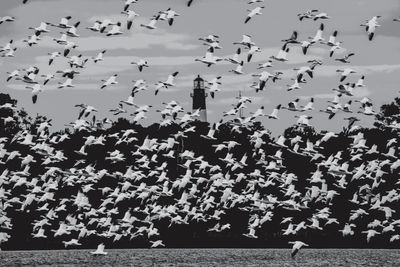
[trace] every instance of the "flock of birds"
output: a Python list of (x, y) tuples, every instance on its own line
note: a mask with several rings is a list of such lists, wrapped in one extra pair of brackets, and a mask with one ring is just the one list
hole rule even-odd
[[(29, 27), (33, 31), (31, 35), (23, 41), (29, 46), (40, 45), (41, 36), (50, 32), (50, 27), (62, 29), (61, 37), (51, 39), (62, 47), (62, 51), (49, 52), (48, 65), (52, 65), (56, 58), (63, 57), (68, 59), (68, 66), (63, 70), (55, 70), (54, 73), (40, 74), (42, 80), (38, 80), (40, 69), (36, 65), (23, 69), (18, 69), (8, 72), (7, 83), (14, 79), (23, 82), (32, 93), (32, 101), (36, 104), (39, 95), (52, 80), (61, 79), (58, 83), (58, 89), (75, 87), (74, 78), (83, 72), (90, 60), (95, 64), (99, 64), (106, 59), (107, 50), (100, 50), (96, 56), (89, 57), (73, 54), (78, 46), (73, 40), (80, 37), (78, 33), (79, 21), (71, 23), (72, 17), (67, 16), (60, 19), (60, 23), (41, 22), (38, 27)], [(282, 79), (282, 71), (270, 72), (265, 69), (273, 67), (274, 62), (287, 62), (291, 46), (300, 46), (305, 56), (310, 48), (319, 44), (326, 46), (329, 51), (329, 57), (333, 57), (336, 51), (342, 49), (342, 41), (337, 41), (338, 30), (333, 31), (327, 42), (323, 36), (324, 32), (324, 23), (321, 23), (315, 35), (303, 41), (299, 40), (297, 31), (293, 31), (292, 35), (287, 39), (282, 40), (283, 45), (277, 55), (273, 55), (264, 63), (259, 64), (258, 68), (261, 72), (252, 74), (257, 80), (248, 86), (258, 92), (263, 91), (267, 86), (268, 81), (274, 83)], [(366, 98), (355, 101), (351, 100), (344, 104), (340, 102), (341, 96), (352, 97), (355, 89), (365, 87), (364, 83), (365, 75), (361, 75), (356, 81), (348, 81), (356, 71), (345, 66), (356, 53), (351, 52), (341, 57), (335, 58), (338, 62), (343, 63), (344, 67), (336, 71), (340, 74), (340, 83), (337, 88), (331, 89), (337, 93), (334, 98), (322, 112), (329, 114), (329, 119), (333, 118), (338, 112), (355, 113), (351, 108), (352, 103), (361, 102), (361, 108), (358, 112), (367, 115), (377, 115), (373, 109), (371, 100)], [(250, 63), (254, 55), (262, 51), (252, 39), (250, 35), (244, 34), (241, 41), (232, 43), (239, 46), (234, 55), (226, 58), (215, 56), (214, 52), (221, 47), (218, 35), (212, 34), (198, 39), (208, 48), (205, 56), (194, 60), (205, 64), (209, 67), (221, 61), (228, 61), (235, 67), (228, 71), (240, 76), (244, 74), (245, 63)], [(302, 89), (301, 85), (307, 83), (307, 76), (312, 80), (316, 67), (324, 63), (320, 60), (315, 59), (308, 61), (309, 65), (292, 69), (296, 72), (292, 79), (294, 84), (287, 84), (287, 91)], [(111, 37), (123, 34), (123, 26), (121, 21), (114, 22), (109, 19), (95, 21), (93, 25), (85, 29)], [(133, 88), (127, 100), (121, 100), (115, 110), (117, 114), (128, 113), (126, 106), (136, 106), (133, 99), (138, 93), (149, 89), (149, 84), (143, 79), (133, 81)], [(159, 21), (166, 21), (172, 27), (176, 17), (181, 15), (169, 7), (166, 11), (158, 11), (147, 24), (140, 24), (140, 26), (153, 31)], [(176, 86), (175, 81), (180, 71), (174, 71), (165, 80), (156, 82), (153, 89), (156, 96), (162, 90)], [(136, 17), (140, 15), (130, 8), (139, 1), (126, 0), (121, 13), (127, 14), (126, 29), (130, 30)], [(316, 10), (309, 10), (297, 15), (300, 21), (308, 19), (315, 21), (331, 19), (327, 13)], [(214, 99), (217, 92), (221, 91), (222, 76), (218, 76), (206, 82), (206, 88)], [(367, 30), (369, 40), (372, 40), (376, 30), (379, 26), (378, 21), (379, 16), (375, 16), (361, 25)], [(0, 48), (0, 56), (5, 57), (13, 57), (17, 49), (14, 45), (14, 39)], [(100, 81), (99, 89), (103, 89), (118, 84), (118, 73)], [(297, 107), (298, 98), (288, 103), (288, 110), (301, 112), (314, 109), (312, 105), (307, 105), (302, 108)], [(130, 63), (137, 66), (139, 73), (152, 66), (145, 58)], [(265, 6), (259, 6), (249, 11), (244, 23), (248, 23), (258, 15)], [(237, 116), (245, 105), (235, 107), (223, 114)], [(260, 114), (272, 119), (277, 119), (277, 111), (286, 106), (278, 105), (271, 114)], [(14, 21), (15, 17), (8, 16), (0, 18), (0, 24)], [(299, 122), (308, 122), (311, 116), (301, 115)], [(248, 3), (250, 5), (265, 2), (261, 0), (255, 0)], [(242, 57), (243, 50), (247, 50), (245, 58)], [(134, 117), (144, 120), (145, 116)], [(187, 6), (191, 6), (193, 1), (189, 1)], [(311, 102), (315, 101), (312, 97)]]
[[(348, 149), (326, 157), (321, 152), (327, 140), (338, 137), (334, 132), (327, 132), (316, 143), (298, 136), (288, 141), (281, 135), (274, 144), (274, 154), (263, 149), (268, 131), (257, 131), (248, 138), (252, 146), (252, 155), (244, 154), (235, 159), (231, 150), (242, 145), (233, 140), (213, 145), (216, 155), (220, 155), (218, 164), (212, 165), (201, 156), (187, 150), (180, 152), (177, 148), (180, 141), (196, 130), (189, 124), (199, 116), (199, 111), (186, 112), (177, 101), (171, 101), (158, 111), (163, 118), (160, 127), (178, 123), (183, 130), (162, 140), (147, 138), (139, 144), (133, 129), (106, 135), (95, 135), (95, 131), (112, 121), (107, 119), (91, 122), (86, 120), (98, 110), (94, 107), (86, 104), (75, 105), (80, 109), (78, 119), (68, 125), (75, 131), (93, 133), (86, 138), (76, 153), (82, 158), (67, 169), (60, 169), (56, 164), (70, 160), (55, 146), (69, 138), (69, 134), (53, 135), (49, 133), (50, 122), (39, 123), (34, 136), (26, 128), (13, 138), (0, 138), (0, 167), (4, 170), (0, 177), (1, 229), (12, 229), (12, 221), (6, 216), (9, 209), (25, 211), (35, 204), (40, 215), (32, 226), (32, 238), (63, 237), (65, 247), (79, 246), (81, 241), (91, 235), (117, 242), (121, 239), (134, 239), (140, 236), (148, 239), (152, 247), (165, 246), (156, 225), (159, 220), (168, 220), (170, 225), (204, 221), (216, 223), (209, 232), (229, 231), (231, 223), (221, 224), (221, 219), (228, 210), (237, 208), (249, 212), (248, 232), (243, 234), (249, 238), (257, 238), (257, 230), (272, 220), (277, 209), (297, 212), (310, 209), (311, 204), (324, 205), (321, 209), (315, 210), (310, 218), (303, 220), (293, 217), (282, 218), (282, 235), (295, 236), (309, 229), (322, 231), (329, 227), (340, 227), (339, 232), (344, 236), (354, 235), (358, 219), (370, 216), (372, 220), (364, 231), (367, 242), (379, 235), (390, 234), (390, 243), (400, 239), (396, 232), (400, 224), (391, 205), (399, 200), (400, 195), (395, 188), (387, 192), (374, 193), (386, 180), (386, 176), (397, 173), (400, 163), (397, 157), (396, 140), (389, 140), (386, 151), (378, 151), (376, 144), (369, 147), (355, 122), (359, 120), (356, 116), (349, 116), (349, 131), (354, 142)], [(83, 71), (90, 60), (96, 65), (106, 60), (107, 49), (90, 58), (76, 53), (77, 44), (72, 40), (79, 37), (79, 21), (71, 22), (72, 16), (66, 16), (57, 23), (42, 22), (38, 27), (31, 27), (32, 33), (24, 42), (29, 46), (40, 45), (41, 36), (49, 33), (51, 29), (62, 29), (61, 37), (52, 40), (60, 46), (61, 51), (49, 53), (48, 66), (60, 57), (68, 58), (67, 69), (41, 75), (38, 66), (8, 72), (7, 82), (19, 80), (32, 90), (32, 102), (37, 103), (39, 95), (47, 84), (58, 76), (66, 79), (58, 83), (58, 89), (74, 87), (74, 78)], [(255, 80), (251, 87), (258, 93), (265, 90), (269, 82), (274, 83), (281, 79), (282, 72), (267, 72), (276, 63), (289, 61), (290, 49), (299, 45), (304, 55), (317, 44), (329, 49), (329, 57), (334, 57), (336, 51), (342, 49), (342, 42), (337, 40), (339, 31), (334, 31), (326, 41), (324, 37), (324, 21), (318, 27), (315, 35), (301, 42), (297, 31), (284, 41), (280, 51), (258, 66), (261, 72), (252, 74)], [(341, 97), (352, 97), (354, 89), (365, 87), (363, 75), (349, 82), (356, 71), (345, 66), (355, 54), (351, 52), (334, 60), (343, 64), (343, 68), (337, 70), (340, 84), (334, 90), (336, 94), (324, 111), (330, 120), (339, 112), (354, 114), (352, 107), (353, 102), (361, 103), (359, 113), (366, 115), (376, 115), (372, 101), (366, 97), (341, 104)], [(213, 54), (221, 48), (219, 35), (211, 34), (198, 39), (207, 47), (206, 56), (194, 59), (209, 67), (228, 60), (233, 66), (232, 73), (243, 76), (245, 64), (251, 63), (254, 55), (262, 51), (248, 34), (243, 35), (241, 41), (235, 42), (236, 54), (224, 59)], [(295, 112), (300, 127), (310, 126), (311, 116), (302, 113), (313, 109), (314, 97), (302, 106), (298, 97), (286, 105), (280, 104), (270, 113), (265, 113), (263, 105), (251, 115), (230, 121), (233, 131), (239, 132), (255, 123), (258, 118), (277, 119), (281, 109)], [(126, 0), (120, 11), (127, 16), (126, 25), (106, 19), (97, 21), (86, 29), (112, 38), (130, 30), (138, 14), (131, 8), (140, 0)], [(116, 149), (105, 158), (112, 164), (119, 164), (133, 158), (135, 163), (120, 171), (99, 170), (90, 164), (84, 165), (88, 147), (103, 145), (111, 141)], [(292, 153), (309, 158), (318, 166), (306, 181), (310, 185), (305, 191), (296, 188), (297, 175), (285, 171), (284, 153)], [(151, 105), (137, 105), (134, 101), (136, 94), (149, 88), (146, 80), (135, 80), (131, 94), (110, 111), (115, 115), (129, 113), (125, 106), (135, 106), (136, 110), (131, 115), (134, 122), (145, 120)], [(350, 185), (361, 181), (363, 185), (355, 191), (349, 205), (355, 206), (346, 222), (339, 222), (331, 213), (332, 202)], [(310, 60), (308, 65), (294, 69), (293, 84), (287, 85), (287, 91), (298, 90), (314, 76), (314, 70), (324, 63), (320, 60)], [(139, 25), (153, 31), (162, 20), (173, 26), (176, 18), (183, 15), (169, 8), (154, 15), (147, 24)], [(165, 170), (168, 160), (181, 158), (184, 174), (174, 180), (169, 178)], [(309, 10), (298, 15), (299, 20), (322, 21), (332, 19), (327, 13), (316, 10)], [(252, 99), (241, 95), (231, 110), (224, 112), (223, 116), (237, 116)], [(154, 94), (174, 86), (179, 70), (154, 85)], [(362, 24), (371, 42), (374, 37), (380, 16), (375, 16)], [(212, 98), (220, 91), (222, 75), (205, 82)], [(69, 198), (55, 199), (57, 189), (79, 185), (79, 189)], [(0, 48), (1, 57), (13, 57), (17, 49), (12, 40)], [(251, 24), (266, 6), (252, 8), (244, 19), (245, 24)], [(213, 125), (207, 135), (200, 136), (209, 142), (216, 141), (221, 121)], [(44, 164), (47, 172), (31, 178), (30, 167), (34, 164)], [(98, 182), (108, 176), (118, 180), (115, 188), (99, 187)], [(144, 58), (131, 63), (141, 72), (152, 66)], [(117, 84), (118, 74), (114, 74), (99, 85), (101, 89)], [(124, 210), (119, 210), (119, 203), (129, 200), (135, 201), (141, 205)], [(96, 206), (88, 195), (91, 190), (101, 193), (101, 203)], [(6, 147), (15, 143), (25, 146), (29, 152), (9, 151)], [(126, 144), (132, 145), (131, 155), (123, 154), (117, 147)], [(292, 257), (306, 244), (296, 240), (293, 244)], [(256, 169), (244, 172), (250, 157), (256, 161)], [(7, 170), (8, 163), (19, 161), (21, 170)], [(0, 24), (12, 22), (17, 18), (9, 16), (0, 18)], [(22, 187), (28, 192), (24, 195), (15, 196), (12, 191)], [(172, 204), (162, 206), (157, 201), (161, 198), (168, 198)], [(1, 232), (0, 243), (9, 240), (8, 232)], [(16, 106), (5, 104), (0, 107), (15, 112)], [(19, 119), (10, 115), (3, 122), (10, 123)], [(104, 254), (104, 245), (100, 244), (95, 254)], [(266, 193), (270, 187), (278, 189), (278, 194)], [(374, 160), (364, 161), (365, 156), (376, 156)], [(265, 0), (250, 0), (249, 6)], [(351, 156), (349, 162), (343, 158), (345, 152)], [(192, 6), (196, 1), (190, 0), (187, 5)], [(387, 125), (395, 129), (399, 125)], [(242, 58), (243, 50), (247, 54)]]

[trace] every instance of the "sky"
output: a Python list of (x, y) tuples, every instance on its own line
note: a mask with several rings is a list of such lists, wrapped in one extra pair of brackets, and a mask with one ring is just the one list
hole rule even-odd
[[(224, 111), (231, 109), (240, 91), (252, 99), (243, 115), (248, 115), (263, 106), (268, 114), (278, 104), (285, 104), (300, 97), (300, 105), (306, 104), (312, 96), (315, 100), (315, 110), (305, 113), (313, 117), (311, 124), (319, 130), (339, 130), (348, 123), (343, 119), (350, 114), (338, 113), (332, 120), (328, 120), (328, 115), (318, 111), (327, 107), (327, 100), (332, 100), (334, 95), (333, 89), (340, 84), (337, 69), (349, 67), (358, 72), (347, 77), (346, 82), (355, 82), (364, 74), (366, 87), (354, 89), (354, 97), (342, 99), (343, 104), (350, 99), (360, 99), (366, 96), (373, 100), (374, 110), (378, 111), (380, 106), (391, 101), (398, 95), (400, 79), (400, 23), (392, 20), (400, 15), (400, 0), (373, 1), (369, 0), (338, 0), (334, 1), (318, 0), (267, 0), (263, 3), (249, 4), (247, 0), (194, 0), (191, 7), (186, 6), (186, 0), (141, 0), (129, 7), (141, 16), (135, 19), (131, 30), (126, 29), (126, 16), (121, 14), (124, 4), (124, 0), (30, 0), (24, 6), (20, 0), (1, 0), (0, 5), (0, 16), (16, 16), (15, 22), (7, 22), (0, 25), (0, 48), (13, 39), (17, 48), (14, 58), (0, 57), (0, 90), (11, 95), (32, 116), (39, 114), (52, 118), (53, 130), (58, 130), (77, 118), (79, 110), (73, 105), (84, 103), (96, 107), (99, 111), (97, 117), (118, 119), (108, 111), (118, 106), (119, 100), (126, 100), (132, 89), (132, 80), (146, 79), (149, 89), (135, 96), (135, 103), (153, 105), (152, 111), (147, 114), (148, 119), (144, 123), (161, 122), (161, 115), (155, 111), (163, 108), (163, 102), (178, 101), (186, 111), (191, 111), (193, 80), (199, 74), (207, 80), (222, 75), (220, 90), (214, 98), (207, 98), (208, 121), (212, 122), (219, 121)], [(38, 45), (30, 47), (22, 41), (34, 32), (28, 27), (38, 27), (41, 21), (58, 23), (62, 17), (72, 16), (70, 24), (80, 21), (78, 29), (79, 38), (67, 38), (79, 45), (70, 55), (82, 54), (84, 58), (92, 58), (105, 49), (104, 61), (95, 64), (92, 59), (74, 80), (75, 88), (57, 89), (58, 82), (65, 81), (58, 75), (44, 87), (36, 104), (32, 103), (30, 89), (25, 89), (25, 84), (14, 80), (6, 82), (7, 72), (32, 66), (40, 67), (40, 74), (53, 74), (68, 67), (66, 58), (57, 58), (52, 66), (48, 66), (49, 53), (63, 50), (62, 46), (52, 40), (61, 36), (62, 29), (50, 27), (50, 33), (42, 34)], [(281, 40), (288, 38), (294, 30), (298, 31), (300, 41), (313, 37), (322, 21), (325, 25), (323, 36), (327, 41), (334, 29), (338, 31), (337, 40), (342, 41), (342, 49), (336, 51), (333, 58), (329, 58), (329, 48), (322, 44), (314, 44), (304, 57), (299, 47), (291, 45), (287, 62), (273, 62), (273, 67), (266, 70), (272, 73), (278, 71), (283, 72), (282, 79), (273, 84), (270, 80), (263, 91), (257, 93), (249, 86), (258, 79), (251, 75), (262, 72), (256, 69), (259, 63), (264, 63), (271, 55), (276, 55), (283, 44)], [(222, 48), (215, 51), (215, 55), (224, 58), (233, 55), (238, 46), (231, 43), (241, 41), (243, 34), (251, 35), (254, 42), (261, 48), (261, 52), (254, 55), (252, 61), (243, 65), (244, 75), (236, 75), (228, 71), (237, 68), (232, 63), (222, 62), (210, 67), (194, 59), (204, 57), (207, 47), (197, 39), (211, 34), (218, 34)], [(302, 89), (288, 92), (286, 89), (296, 75), (294, 68), (310, 65), (306, 61), (319, 58), (324, 64), (316, 67), (313, 79), (308, 78)], [(104, 19), (122, 22), (124, 35), (109, 37), (86, 29), (95, 21)], [(266, 128), (277, 134), (296, 123), (295, 113), (281, 109), (277, 121), (264, 118), (260, 119)], [(153, 15), (170, 7), (180, 14), (171, 27), (164, 21), (157, 22), (157, 29), (151, 30), (138, 26), (148, 23)], [(323, 21), (298, 20), (297, 14), (310, 9), (317, 9), (328, 14), (331, 18)], [(365, 29), (359, 25), (376, 15), (382, 16), (373, 41), (369, 41)], [(154, 90), (156, 81), (165, 81), (168, 75), (179, 70), (175, 87), (164, 89), (155, 97)], [(254, 17), (249, 23), (243, 24), (249, 10), (265, 4), (262, 15)], [(118, 73), (118, 84), (100, 90), (102, 79), (106, 79)], [(131, 62), (142, 58), (148, 61), (149, 67), (140, 72)], [(343, 64), (333, 59), (351, 52), (355, 53), (350, 64)], [(362, 126), (372, 126), (373, 117), (358, 114)], [(356, 111), (360, 108), (356, 102), (351, 108)], [(131, 114), (135, 108), (126, 107)]]

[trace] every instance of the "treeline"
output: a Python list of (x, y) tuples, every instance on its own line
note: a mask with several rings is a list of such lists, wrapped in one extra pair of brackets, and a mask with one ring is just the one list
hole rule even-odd
[(196, 121), (183, 124), (173, 123), (167, 126), (156, 124), (145, 127), (121, 117), (109, 126), (88, 121), (86, 127), (78, 127), (76, 123), (71, 128), (55, 133), (51, 131), (51, 120), (41, 116), (32, 119), (7, 95), (1, 94), (0, 100), (0, 248), (5, 249), (53, 249), (67, 247), (81, 247), (92, 248), (102, 241), (109, 247), (148, 247), (161, 241), (166, 247), (278, 247), (287, 246), (288, 241), (301, 240), (313, 247), (397, 247), (400, 239), (397, 235), (400, 226), (399, 201), (400, 197), (397, 116), (400, 112), (400, 100), (382, 107), (374, 128), (349, 127), (336, 134), (317, 131), (311, 127), (296, 125), (287, 129), (281, 137), (273, 138), (260, 122), (253, 120), (246, 124), (233, 120), (212, 125)]

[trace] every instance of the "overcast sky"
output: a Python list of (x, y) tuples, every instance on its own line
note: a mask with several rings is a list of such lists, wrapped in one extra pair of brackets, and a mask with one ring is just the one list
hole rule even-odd
[[(53, 119), (53, 130), (61, 129), (63, 125), (76, 119), (78, 111), (73, 105), (81, 103), (92, 105), (100, 111), (98, 117), (114, 117), (107, 111), (117, 106), (119, 101), (127, 99), (132, 88), (132, 80), (145, 79), (150, 89), (135, 97), (136, 104), (149, 104), (154, 106), (154, 110), (162, 108), (162, 102), (174, 100), (179, 101), (187, 111), (191, 111), (191, 100), (192, 80), (199, 74), (207, 79), (222, 75), (221, 90), (214, 99), (207, 98), (208, 120), (219, 121), (223, 112), (229, 110), (240, 90), (253, 101), (245, 111), (245, 115), (264, 105), (267, 114), (279, 103), (285, 104), (299, 97), (304, 105), (312, 95), (315, 99), (315, 111), (308, 112), (313, 118), (312, 123), (317, 129), (338, 130), (347, 124), (344, 119), (349, 114), (339, 114), (331, 120), (327, 119), (328, 115), (318, 112), (327, 106), (326, 101), (333, 98), (332, 88), (339, 86), (339, 76), (335, 69), (350, 67), (357, 71), (345, 81), (355, 82), (364, 74), (366, 87), (355, 89), (355, 96), (351, 99), (360, 99), (365, 96), (373, 99), (375, 111), (398, 95), (400, 80), (400, 23), (392, 20), (400, 15), (400, 0), (353, 0), (322, 1), (318, 0), (267, 0), (262, 4), (247, 5), (247, 0), (194, 0), (192, 7), (186, 7), (186, 0), (141, 0), (130, 7), (139, 14), (130, 32), (126, 28), (126, 16), (120, 13), (123, 8), (124, 0), (29, 0), (28, 4), (22, 5), (22, 0), (1, 0), (0, 5), (0, 17), (8, 15), (16, 17), (16, 21), (0, 24), (0, 48), (13, 38), (17, 49), (14, 58), (0, 58), (0, 85), (2, 90), (18, 100), (19, 106), (24, 108), (32, 115), (39, 113)], [(23, 41), (33, 32), (27, 28), (39, 26), (41, 21), (58, 23), (61, 17), (72, 16), (70, 24), (80, 21), (78, 29), (79, 38), (68, 38), (80, 46), (70, 54), (93, 58), (100, 50), (108, 49), (103, 61), (96, 64), (90, 61), (74, 80), (75, 89), (57, 89), (57, 83), (65, 80), (59, 77), (45, 86), (36, 104), (32, 104), (30, 92), (20, 81), (6, 82), (7, 72), (35, 65), (40, 68), (40, 74), (48, 74), (68, 68), (67, 59), (58, 57), (53, 65), (48, 66), (48, 53), (64, 49), (51, 39), (60, 37), (61, 28), (50, 27), (51, 32), (43, 35), (38, 45), (29, 48)], [(321, 44), (313, 45), (306, 56), (302, 55), (299, 47), (292, 47), (288, 56), (289, 61), (284, 63), (276, 62), (269, 72), (283, 71), (283, 79), (275, 83), (268, 82), (265, 90), (258, 93), (249, 87), (256, 79), (250, 75), (259, 72), (257, 65), (264, 62), (272, 55), (276, 55), (282, 44), (281, 40), (289, 37), (293, 30), (297, 30), (301, 41), (315, 35), (321, 21), (307, 20), (300, 22), (296, 15), (309, 9), (318, 9), (329, 14), (332, 18), (324, 21), (325, 27), (324, 37), (326, 41), (334, 30), (338, 30), (338, 40), (343, 42), (342, 49), (336, 52), (334, 58), (329, 58), (329, 47)], [(205, 55), (206, 47), (197, 39), (210, 34), (219, 34), (222, 49), (216, 51), (215, 56), (226, 57), (232, 55), (238, 47), (231, 43), (241, 40), (243, 34), (249, 34), (263, 52), (255, 54), (251, 62), (244, 65), (244, 75), (235, 75), (228, 71), (236, 67), (225, 61), (209, 68), (203, 63), (193, 61)], [(287, 92), (286, 86), (296, 74), (293, 68), (306, 66), (309, 59), (321, 59), (324, 65), (316, 67), (314, 79), (309, 79), (300, 90)], [(124, 34), (117, 37), (109, 37), (86, 29), (96, 20), (106, 18), (123, 23)], [(165, 21), (158, 21), (156, 30), (150, 30), (140, 27), (140, 23), (147, 23), (153, 15), (170, 7), (181, 14), (170, 27)], [(281, 109), (278, 121), (262, 119), (264, 126), (276, 134), (296, 122), (295, 114)], [(379, 22), (382, 26), (377, 30), (374, 40), (370, 42), (361, 24), (376, 15), (381, 15)], [(165, 81), (168, 75), (179, 70), (175, 87), (164, 89), (154, 97), (154, 85), (158, 80)], [(263, 15), (254, 18), (247, 24), (243, 24), (248, 10), (264, 4)], [(118, 84), (101, 90), (102, 79), (106, 79), (118, 72)], [(147, 60), (150, 66), (140, 73), (130, 62), (141, 58)], [(351, 64), (342, 64), (333, 59), (350, 52), (357, 54), (351, 60)], [(372, 118), (359, 114), (363, 126), (372, 126)], [(149, 121), (160, 122), (161, 116), (154, 111), (148, 114)], [(353, 110), (358, 110), (359, 104), (353, 104)], [(131, 112), (135, 109), (127, 107)]]

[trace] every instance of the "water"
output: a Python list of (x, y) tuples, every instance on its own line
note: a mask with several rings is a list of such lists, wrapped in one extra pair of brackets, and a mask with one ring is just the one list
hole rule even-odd
[(90, 250), (13, 251), (0, 251), (0, 266), (95, 266), (99, 267), (110, 266), (177, 266), (181, 267), (186, 266), (268, 266), (400, 266), (400, 254), (398, 250), (343, 249), (302, 249), (295, 259), (291, 259), (289, 249), (151, 249), (134, 249), (106, 250), (109, 254), (105, 256), (94, 256), (90, 254)]

